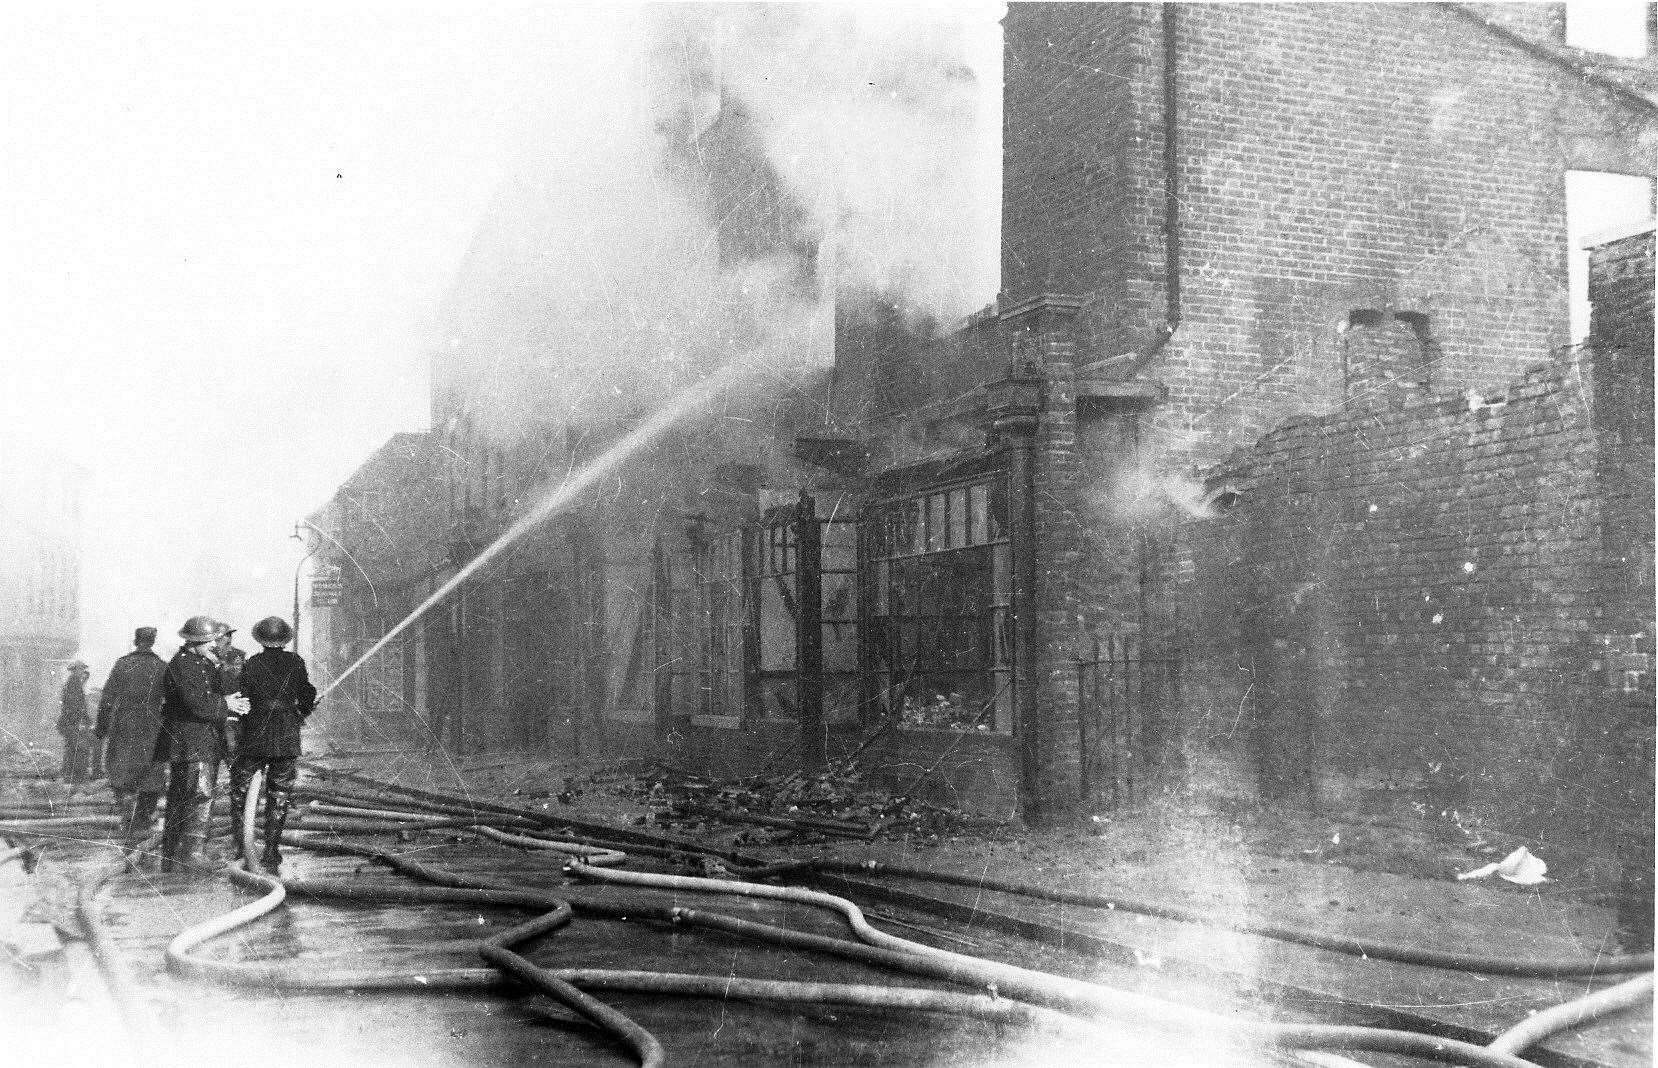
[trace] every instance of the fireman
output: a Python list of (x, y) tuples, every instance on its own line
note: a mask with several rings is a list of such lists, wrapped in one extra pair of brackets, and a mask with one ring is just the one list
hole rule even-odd
[[(274, 873), (281, 863), (280, 840), (290, 807), (296, 775), (296, 762), (301, 752), (301, 729), (316, 703), (316, 690), (309, 680), (305, 660), (284, 648), (293, 637), (293, 630), (283, 618), (272, 616), (258, 622), (251, 632), (263, 650), (246, 661), (241, 673), (241, 687), (249, 706), (241, 724), (240, 746), (231, 769), (232, 820), (239, 828), (249, 783), (262, 767), (266, 772), (265, 843), (261, 865)], [(243, 846), (238, 832), (237, 850)]]
[(169, 663), (163, 677), (162, 724), (156, 741), (155, 758), (170, 765), (160, 867), (164, 872), (191, 865), (210, 833), (210, 808), (221, 764), (226, 757), (225, 726), (229, 718), (246, 710), (245, 699), (235, 696), (227, 697), (221, 692), (216, 644), (227, 628), (207, 615), (192, 616), (178, 632), (183, 644)]
[(149, 836), (157, 805), (165, 786), (166, 768), (155, 759), (156, 740), (160, 728), (164, 673), (168, 665), (153, 650), (157, 628), (145, 626), (134, 630), (134, 650), (116, 661), (99, 697), (95, 736), (107, 742), (106, 765), (126, 848), (130, 850)]
[(87, 699), (84, 687), (90, 676), (89, 668), (84, 662), (77, 660), (69, 664), (68, 677), (61, 691), (61, 713), (55, 725), (63, 740), (61, 777), (66, 785), (73, 786), (86, 782), (91, 773), (91, 720), (88, 713)]

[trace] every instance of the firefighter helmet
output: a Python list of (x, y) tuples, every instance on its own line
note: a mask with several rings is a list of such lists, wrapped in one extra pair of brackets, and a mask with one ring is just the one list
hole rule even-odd
[(208, 615), (198, 615), (189, 618), (178, 632), (181, 639), (188, 645), (202, 644), (212, 641), (225, 632), (224, 626)]
[(254, 639), (262, 644), (285, 645), (293, 638), (293, 630), (282, 617), (272, 616), (264, 619), (255, 624), (251, 632)]

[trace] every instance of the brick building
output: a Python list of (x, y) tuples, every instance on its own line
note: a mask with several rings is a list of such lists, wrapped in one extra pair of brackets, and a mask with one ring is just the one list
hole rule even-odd
[[(1636, 214), (1648, 219), (1658, 133), (1651, 61), (1596, 57), (1566, 45), (1554, 5), (1013, 5), (1005, 21), (1002, 292), (994, 307), (946, 329), (900, 313), (903, 293), (834, 292), (833, 362), (699, 411), (635, 450), (629, 444), (697, 364), (652, 362), (665, 342), (577, 287), (554, 309), (522, 285), (501, 296), (499, 260), (529, 242), (511, 222), (527, 197), (508, 195), (463, 268), (455, 343), (434, 355), (434, 437), (448, 456), (443, 539), (450, 567), (461, 567), (572, 475), (604, 460), (583, 494), (457, 594), (445, 611), (460, 666), (429, 683), (450, 744), (466, 750), (516, 744), (659, 753), (693, 766), (738, 771), (847, 755), (910, 789), (998, 812), (1112, 803), (1178, 772), (1225, 766), (1266, 795), (1366, 805), (1370, 790), (1431, 790), (1529, 826), (1554, 826), (1607, 747), (1590, 715), (1610, 665), (1649, 653), (1650, 613), (1628, 601), (1610, 626), (1611, 564), (1651, 535), (1606, 533), (1599, 509), (1651, 448), (1604, 404), (1606, 346), (1571, 347), (1573, 175), (1603, 175), (1636, 190)], [(665, 171), (718, 226), (709, 264), (730, 279), (734, 307), (745, 267), (782, 262), (802, 304), (828, 302), (831, 235), (816, 234), (735, 107), (715, 92)], [(744, 329), (728, 325), (684, 344), (728, 350)], [(769, 344), (778, 352), (825, 342), (815, 324)], [(500, 324), (550, 320), (539, 349)], [(582, 362), (597, 338), (629, 358)]]
[[(441, 501), (447, 485), (446, 457), (427, 433), (398, 433), (373, 453), (297, 531), (311, 547), (309, 575), (340, 583), (340, 598), (313, 604), (308, 588), (302, 588), (300, 648), (309, 660), (314, 681), (324, 687), (435, 589), (447, 563), (440, 534), (448, 517)], [(428, 689), (434, 660), (443, 661), (440, 627), (431, 623), (406, 630), (329, 696), (326, 713), (315, 721), (321, 737), (337, 745), (377, 747), (426, 743), (442, 726), (432, 720)]]
[(80, 645), (81, 496), (86, 473), (54, 454), (0, 432), (0, 728), (15, 738), (34, 742), (53, 737), (59, 689), (66, 677), (64, 669)]

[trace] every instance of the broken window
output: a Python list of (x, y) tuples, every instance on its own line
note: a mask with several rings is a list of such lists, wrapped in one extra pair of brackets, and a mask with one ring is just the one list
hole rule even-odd
[(890, 502), (871, 514), (870, 641), (877, 704), (909, 729), (1010, 732), (1014, 712), (1012, 562), (1007, 530), (1007, 479), (998, 476)]
[(743, 700), (743, 652), (745, 621), (743, 601), (743, 532), (731, 531), (700, 538), (693, 544), (689, 558), (668, 558), (673, 573), (672, 639), (675, 656), (671, 670), (671, 706), (676, 714), (689, 715), (698, 726), (736, 726), (740, 722)]
[(608, 561), (604, 574), (606, 645), (609, 668), (606, 690), (606, 717), (626, 721), (652, 721), (654, 713), (653, 563), (648, 551), (642, 558)]

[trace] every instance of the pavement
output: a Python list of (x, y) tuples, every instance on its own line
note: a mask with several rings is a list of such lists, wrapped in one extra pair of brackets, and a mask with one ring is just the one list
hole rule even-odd
[[(835, 856), (1155, 900), (1363, 938), (1503, 956), (1591, 957), (1612, 952), (1613, 916), (1579, 874), (1561, 866), (1553, 882), (1522, 888), (1495, 881), (1457, 882), (1455, 872), (1477, 866), (1485, 854), (1442, 840), (1414, 843), (1396, 834), (1379, 850), (1364, 850), (1362, 834), (1305, 820), (1262, 820), (1273, 834), (1251, 834), (1237, 814), (1168, 804), (1045, 830), (975, 825), (866, 840), (801, 835), (750, 825), (671, 821), (621, 767), (483, 753), (464, 763), (401, 752), (335, 756), (322, 763), (387, 781), (474, 796), (621, 828), (665, 832), (774, 857)], [(1497, 1033), (1534, 1011), (1579, 995), (1598, 984), (1579, 980), (1508, 979), (1362, 959), (1275, 940), (1113, 910), (1058, 905), (983, 889), (880, 879), (889, 892), (917, 891), (956, 903), (960, 915), (949, 921), (882, 900), (870, 912), (900, 934), (945, 946), (1231, 1013), (1300, 1018), (1333, 1014), (1355, 1004), (1440, 1024), (1447, 1034)], [(150, 875), (120, 879), (103, 897), (103, 910), (156, 1011), (182, 1041), (181, 1056), (232, 1057), (252, 1047), (303, 1056), (321, 1032), (330, 1036), (319, 1064), (567, 1063), (600, 1058), (590, 1030), (548, 1024), (523, 1005), (485, 994), (351, 996), (242, 991), (180, 983), (166, 973), (159, 950), (177, 929), (246, 901), (217, 879)], [(1088, 1050), (1022, 1046), (996, 1027), (970, 1021), (896, 1020), (876, 1014), (754, 1010), (704, 1002), (622, 997), (619, 1004), (672, 1041), (680, 1064), (816, 1063), (973, 1065), (1091, 1063)], [(248, 959), (422, 961), (476, 936), (486, 917), (389, 906), (368, 909), (307, 903), (216, 949)], [(569, 928), (543, 950), (548, 963), (648, 967), (717, 974), (891, 982), (893, 977), (822, 959), (805, 961), (740, 940), (707, 940), (622, 925), (581, 923)], [(38, 1051), (38, 1063), (105, 1063), (111, 1029), (79, 1025), (109, 1012), (71, 997), (28, 1025), (14, 1017), (0, 1032), (11, 1048)], [(1652, 1015), (1629, 1012), (1558, 1037), (1533, 1055), (1543, 1063), (1631, 1068), (1652, 1063)], [(480, 865), (537, 886), (559, 877), (547, 859), (436, 834), (409, 845), (435, 864)], [(35, 894), (103, 854), (60, 842), (31, 883)], [(369, 864), (301, 853), (288, 874), (390, 878)], [(1041, 923), (1076, 935), (1067, 947), (1034, 946), (1010, 934), (1000, 921)], [(41, 908), (16, 905), (29, 887), (7, 885), (0, 895), (19, 919), (40, 924)], [(805, 929), (838, 934), (837, 922), (798, 908), (783, 920)], [(1147, 1063), (1145, 1056), (1125, 1050), (1123, 1063)]]
[[(1271, 835), (1241, 833), (1238, 814), (1164, 803), (1132, 815), (1038, 831), (1015, 827), (916, 838), (897, 833), (869, 842), (830, 837), (767, 836), (751, 826), (671, 823), (669, 832), (781, 858), (812, 855), (867, 860), (1160, 901), (1359, 938), (1499, 957), (1593, 958), (1618, 953), (1613, 909), (1598, 903), (1588, 876), (1557, 863), (1550, 882), (1522, 888), (1497, 879), (1463, 882), (1454, 878), (1509, 847), (1466, 836), (1389, 833), (1377, 849), (1366, 851), (1364, 829), (1313, 819), (1255, 821), (1272, 827)], [(983, 910), (1062, 926), (1113, 947), (1148, 971), (1210, 972), (1245, 984), (1290, 990), (1303, 1004), (1368, 1005), (1439, 1023), (1449, 1031), (1498, 1033), (1534, 1012), (1606, 985), (1590, 979), (1513, 979), (1365, 959), (1256, 936), (1124, 912), (1054, 904), (985, 890), (883, 880)], [(656, 830), (659, 812), (616, 786), (628, 777), (602, 765), (480, 754), (465, 762), (432, 764), (403, 753), (328, 761), (384, 780), (495, 799), (569, 817)], [(1539, 1053), (1556, 1064), (1598, 1064), (1631, 1068), (1653, 1064), (1652, 1015), (1627, 1012), (1550, 1039)], [(547, 796), (571, 779), (587, 785), (572, 804)], [(1286, 825), (1304, 830), (1303, 839), (1286, 841)]]

